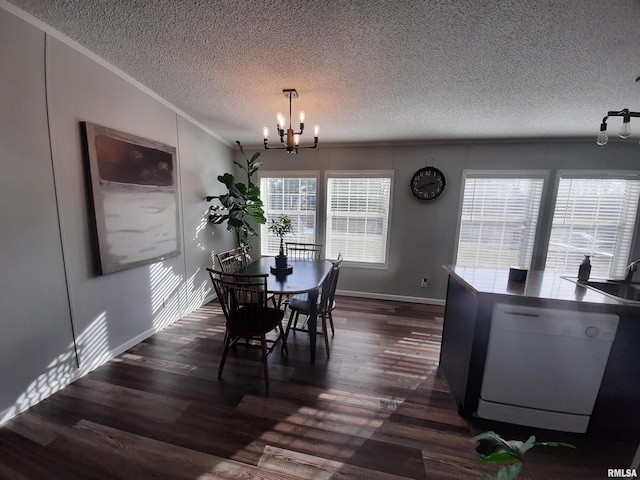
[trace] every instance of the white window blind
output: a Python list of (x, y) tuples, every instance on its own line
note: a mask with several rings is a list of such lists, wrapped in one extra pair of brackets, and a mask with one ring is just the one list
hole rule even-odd
[(326, 243), (326, 258), (336, 259), (341, 252), (346, 262), (355, 262), (373, 265), (386, 265), (392, 177), (391, 172), (352, 176), (327, 176)]
[(591, 255), (592, 271), (591, 276), (608, 278), (623, 277), (631, 248), (640, 193), (640, 179), (602, 178), (568, 178), (560, 177), (545, 269), (577, 276), (579, 266), (585, 255)]
[(530, 268), (538, 217), (544, 182), (544, 178), (488, 178), (467, 176), (465, 180), (458, 243), (456, 265), (507, 267), (518, 266), (522, 268)]
[(268, 223), (261, 225), (260, 231), (262, 255), (278, 255), (280, 239), (267, 229), (272, 219), (276, 219), (282, 214), (286, 215), (291, 219), (294, 233), (286, 236), (285, 241), (289, 240), (304, 243), (316, 243), (316, 210), (317, 178), (313, 177), (262, 177), (260, 181), (261, 197), (264, 203), (265, 216)]

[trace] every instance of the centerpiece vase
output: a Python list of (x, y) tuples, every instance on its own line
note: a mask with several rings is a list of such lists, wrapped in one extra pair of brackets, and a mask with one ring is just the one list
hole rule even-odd
[(279, 255), (275, 256), (275, 268), (273, 265), (271, 268), (271, 272), (276, 275), (286, 275), (292, 273), (292, 266), (288, 264), (288, 256), (284, 253), (283, 242), (282, 237), (280, 243)]

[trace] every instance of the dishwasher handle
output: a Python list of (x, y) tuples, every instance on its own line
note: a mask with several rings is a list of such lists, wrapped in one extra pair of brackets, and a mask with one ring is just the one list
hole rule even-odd
[(524, 312), (514, 311), (505, 310), (503, 313), (505, 314), (503, 315), (509, 315), (526, 317), (535, 318), (539, 318), (540, 316), (539, 314), (529, 313)]

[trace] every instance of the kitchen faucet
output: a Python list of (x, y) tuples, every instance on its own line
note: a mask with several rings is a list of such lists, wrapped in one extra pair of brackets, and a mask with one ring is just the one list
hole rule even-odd
[(626, 283), (631, 283), (634, 273), (638, 268), (638, 264), (640, 263), (640, 259), (637, 259), (629, 264), (626, 268), (625, 284)]

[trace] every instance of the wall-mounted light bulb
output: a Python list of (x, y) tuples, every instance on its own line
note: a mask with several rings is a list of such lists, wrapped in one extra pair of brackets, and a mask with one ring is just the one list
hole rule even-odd
[(608, 140), (608, 136), (605, 130), (604, 132), (600, 132), (600, 133), (597, 138), (597, 143), (599, 146), (603, 146), (607, 144)]
[(263, 130), (263, 136), (265, 140), (268, 139), (269, 131), (268, 127), (264, 127)]
[(607, 128), (607, 124), (603, 121), (601, 124), (600, 128), (600, 132), (597, 138), (597, 144), (601, 146), (605, 145), (608, 141), (608, 136), (606, 132)]
[(319, 125), (314, 125), (314, 137), (318, 137), (319, 131)]
[(628, 138), (631, 134), (630, 121), (630, 117), (625, 116), (623, 122), (620, 132), (619, 136), (624, 139)]
[(299, 117), (300, 123), (304, 123), (305, 121), (305, 113), (304, 111), (300, 111), (299, 113)]

